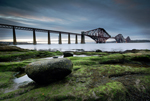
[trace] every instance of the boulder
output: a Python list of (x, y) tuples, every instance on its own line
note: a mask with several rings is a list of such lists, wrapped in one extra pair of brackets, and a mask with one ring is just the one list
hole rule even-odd
[(97, 49), (96, 52), (103, 52), (101, 50)]
[(69, 57), (73, 56), (73, 53), (71, 52), (65, 52), (63, 53), (64, 57)]
[(57, 56), (52, 57), (55, 59), (59, 57)]
[(133, 49), (131, 50), (127, 50), (122, 53), (127, 53), (131, 52), (132, 53), (136, 53), (140, 51), (141, 50)]
[(37, 83), (40, 84), (46, 84), (60, 80), (64, 78), (72, 72), (73, 65), (71, 61), (69, 59), (63, 58), (58, 58), (56, 59), (44, 60), (31, 63), (30, 64), (26, 66), (25, 71), (28, 76), (29, 77)]

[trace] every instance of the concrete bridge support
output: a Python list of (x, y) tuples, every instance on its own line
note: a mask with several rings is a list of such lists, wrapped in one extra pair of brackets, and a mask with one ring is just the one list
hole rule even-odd
[(68, 44), (71, 44), (70, 39), (70, 32), (68, 35)]
[(50, 31), (48, 31), (48, 44), (51, 44), (50, 37)]
[(35, 45), (36, 44), (36, 40), (35, 29), (33, 29), (33, 44)]
[(77, 36), (76, 34), (75, 40), (75, 44), (78, 44)]
[(62, 44), (61, 36), (61, 32), (59, 32), (59, 44)]
[(81, 44), (85, 44), (85, 38), (84, 31), (82, 31), (81, 34)]
[(13, 44), (16, 45), (17, 44), (16, 39), (16, 35), (14, 25), (13, 28)]

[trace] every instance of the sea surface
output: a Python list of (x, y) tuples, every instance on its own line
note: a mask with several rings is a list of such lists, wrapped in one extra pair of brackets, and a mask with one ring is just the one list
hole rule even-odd
[(15, 45), (21, 48), (35, 50), (45, 50), (54, 51), (58, 50), (63, 52), (64, 51), (74, 51), (82, 49), (85, 51), (94, 51), (98, 49), (104, 51), (122, 51), (136, 49), (146, 49), (150, 50), (150, 43), (103, 43), (99, 44), (93, 43), (88, 44), (90, 43), (87, 43), (83, 44), (49, 44), (51, 45), (45, 44), (40, 44), (34, 45), (30, 44), (22, 45)]

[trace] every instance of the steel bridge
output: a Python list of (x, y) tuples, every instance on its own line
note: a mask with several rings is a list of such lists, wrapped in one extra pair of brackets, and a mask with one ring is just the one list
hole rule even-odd
[(130, 42), (131, 40), (129, 36), (125, 39), (122, 34), (119, 34), (114, 37), (112, 37), (107, 33), (105, 29), (101, 28), (96, 28), (98, 29), (95, 29), (84, 32), (84, 35), (88, 36), (93, 39), (96, 43), (105, 43), (107, 39), (112, 38), (114, 38), (118, 44), (119, 43)]
[(88, 36), (93, 39), (96, 43), (105, 43), (107, 39), (111, 38), (111, 36), (102, 28), (96, 28), (98, 29), (94, 29), (89, 31), (84, 32), (84, 35)]
[[(116, 39), (117, 44), (118, 43), (121, 43), (126, 41), (122, 35), (123, 34), (118, 34), (117, 36), (113, 37), (110, 36), (105, 30), (106, 29), (100, 28), (94, 29), (89, 31), (83, 32), (80, 33), (82, 34), (69, 32), (59, 31), (53, 30), (43, 29), (35, 28), (20, 26), (12, 25), (4, 24), (0, 24), (0, 28), (12, 29), (13, 33), (13, 43), (14, 45), (17, 44), (16, 34), (15, 30), (17, 30), (15, 29), (20, 30), (33, 31), (33, 44), (34, 44), (38, 43), (36, 41), (36, 33), (34, 32), (44, 32), (48, 33), (48, 44), (51, 44), (50, 35), (50, 33), (54, 33), (59, 34), (59, 42), (57, 43), (62, 44), (61, 35), (62, 34), (68, 34), (68, 44), (71, 44), (70, 35), (75, 35), (76, 37), (75, 36), (75, 41), (76, 45), (78, 43), (78, 39), (77, 36), (80, 35), (81, 37), (81, 44), (84, 44), (85, 42), (85, 36), (87, 36), (91, 38), (97, 43), (105, 43), (107, 39), (112, 38)], [(131, 40), (130, 37), (127, 37), (127, 41), (129, 42)]]
[[(62, 44), (61, 35), (62, 34), (68, 34), (68, 44), (72, 43), (71, 42), (70, 37), (70, 35), (75, 35), (75, 37), (76, 35), (75, 40), (76, 45), (78, 43), (77, 36), (82, 34), (69, 32), (59, 31), (44, 29), (35, 28), (20, 26), (12, 25), (4, 24), (0, 24), (0, 28), (12, 29), (13, 31), (13, 44), (17, 44), (16, 38), (16, 34), (15, 29), (20, 30), (33, 31), (33, 44), (36, 44), (36, 33), (34, 32), (44, 32), (48, 33), (48, 44), (51, 44), (50, 35), (50, 33), (55, 33), (59, 34), (59, 44)], [(82, 37), (81, 39), (83, 39)], [(82, 41), (83, 43), (83, 40)]]

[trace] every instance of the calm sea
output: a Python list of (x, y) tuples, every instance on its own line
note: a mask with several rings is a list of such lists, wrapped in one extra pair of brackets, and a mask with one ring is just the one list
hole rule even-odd
[(92, 43), (91, 44), (87, 43), (85, 44), (49, 44), (51, 45), (45, 44), (40, 44), (34, 45), (30, 44), (22, 45), (17, 45), (18, 47), (26, 49), (41, 50), (52, 50), (67, 51), (75, 51), (77, 49), (83, 49), (85, 51), (94, 51), (98, 49), (102, 50), (103, 51), (122, 51), (136, 49), (149, 49), (150, 51), (150, 43), (104, 43), (100, 44)]

